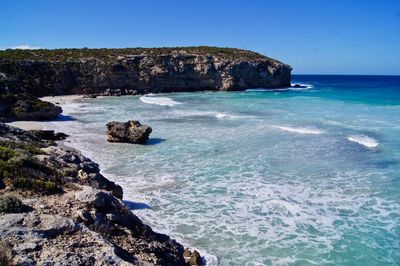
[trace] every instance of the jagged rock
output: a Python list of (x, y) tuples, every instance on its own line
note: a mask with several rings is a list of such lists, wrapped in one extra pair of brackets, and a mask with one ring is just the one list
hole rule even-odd
[(189, 260), (189, 265), (201, 265), (201, 258), (200, 253), (195, 250), (192, 254)]
[(185, 259), (187, 265), (192, 266), (193, 264), (193, 266), (197, 265), (197, 266), (202, 264), (201, 257), (198, 251), (194, 250), (192, 253), (190, 250), (191, 249), (185, 248), (183, 255)]
[(145, 144), (149, 136), (152, 131), (152, 128), (146, 125), (142, 125), (139, 121), (132, 120), (125, 122), (118, 122), (114, 121), (106, 124), (107, 130), (107, 140), (110, 142), (124, 142), (138, 144)]
[(59, 169), (61, 175), (66, 177), (62, 182), (70, 182), (67, 177), (77, 178), (81, 184), (86, 185), (90, 184), (93, 187), (110, 191), (115, 196), (122, 199), (123, 195), (122, 188), (111, 181), (110, 181), (100, 174), (99, 166), (76, 150), (68, 150), (64, 148), (55, 146), (50, 146), (42, 149), (45, 154), (36, 155), (34, 158), (51, 169)]
[(122, 209), (123, 204), (117, 198), (110, 194), (100, 190), (89, 187), (86, 186), (82, 191), (78, 191), (75, 195), (75, 199), (79, 200), (79, 201), (88, 203), (95, 208), (99, 210), (101, 210), (105, 212), (112, 212), (119, 209)]

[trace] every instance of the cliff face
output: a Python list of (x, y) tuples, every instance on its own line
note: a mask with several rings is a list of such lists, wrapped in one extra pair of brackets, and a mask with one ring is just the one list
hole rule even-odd
[(92, 49), (34, 50), (20, 54), (16, 51), (7, 50), (0, 53), (0, 88), (16, 91), (23, 91), (38, 96), (53, 94), (80, 94), (101, 93), (105, 91), (121, 90), (123, 94), (169, 92), (216, 90), (244, 90), (250, 88), (272, 88), (290, 86), (291, 67), (273, 59), (245, 50), (222, 48), (164, 48), (157, 49)]

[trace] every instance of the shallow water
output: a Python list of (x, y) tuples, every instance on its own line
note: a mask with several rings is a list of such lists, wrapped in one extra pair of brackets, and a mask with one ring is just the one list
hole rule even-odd
[[(200, 250), (210, 265), (400, 265), (400, 77), (314, 76), (295, 76), (293, 83), (309, 84), (308, 88), (273, 91), (255, 90), (242, 92), (182, 93), (158, 95), (113, 97), (75, 101), (64, 106), (64, 111), (74, 119), (47, 123), (45, 127), (63, 131), (71, 135), (68, 144), (79, 149), (99, 163), (105, 175), (124, 187), (124, 196), (137, 215), (156, 230), (167, 233), (185, 244)], [(148, 146), (106, 143), (105, 123), (114, 120), (124, 121), (130, 119), (136, 119), (154, 128)]]

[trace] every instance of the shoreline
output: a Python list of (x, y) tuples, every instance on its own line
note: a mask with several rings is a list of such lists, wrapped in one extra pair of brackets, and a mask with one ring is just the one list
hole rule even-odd
[[(193, 250), (198, 250), (200, 253), (204, 264), (200, 265), (216, 265), (218, 260), (216, 256), (202, 249), (189, 244), (181, 238), (176, 236), (173, 236), (171, 232), (160, 228), (155, 228), (154, 225), (150, 225), (155, 231), (155, 232), (167, 235), (171, 238), (175, 240), (186, 248)], [(93, 154), (83, 149), (81, 149), (69, 144), (70, 142), (67, 137), (65, 140), (57, 141), (57, 143), (60, 148), (64, 148), (78, 152), (83, 155), (89, 158), (99, 164), (100, 173), (104, 176), (109, 180), (118, 184), (119, 184), (115, 177), (113, 173), (104, 172), (104, 168), (99, 161), (95, 158), (93, 158)], [(85, 100), (84, 95), (63, 95), (59, 96), (46, 96), (39, 99), (50, 102), (59, 106), (63, 109), (62, 115), (66, 115), (69, 116), (70, 114), (65, 112), (65, 105), (72, 104), (80, 100)], [(42, 130), (53, 130), (53, 128), (49, 128), (48, 124), (56, 122), (62, 122), (59, 120), (55, 120), (51, 121), (47, 121), (35, 122), (42, 126)], [(124, 95), (120, 96), (101, 96), (97, 98), (110, 97), (115, 97), (130, 96), (128, 95)], [(142, 221), (147, 224), (138, 214), (138, 213), (131, 210), (136, 216), (137, 214)], [(54, 131), (58, 132), (63, 132), (61, 128)], [(131, 199), (127, 199), (125, 194), (123, 201), (127, 200), (130, 201)], [(25, 122), (33, 122), (31, 121), (22, 121), (25, 127)], [(125, 191), (124, 187), (121, 188)]]
[[(151, 263), (163, 265), (203, 265), (198, 251), (192, 251), (167, 235), (154, 231), (131, 211), (123, 200), (123, 188), (102, 175), (98, 165), (79, 151), (66, 145), (62, 142), (51, 142), (32, 133), (2, 124), (0, 124), (1, 138), (3, 151), (13, 147), (14, 152), (9, 154), (15, 158), (23, 157), (33, 163), (16, 167), (11, 162), (8, 166), (16, 176), (1, 177), (0, 182), (0, 201), (0, 247), (4, 248), (2, 255), (6, 261), (6, 265), (33, 264), (68, 264), (75, 265), (79, 260), (83, 264), (98, 264), (135, 265), (143, 263)], [(23, 178), (18, 176), (27, 172), (32, 173)]]

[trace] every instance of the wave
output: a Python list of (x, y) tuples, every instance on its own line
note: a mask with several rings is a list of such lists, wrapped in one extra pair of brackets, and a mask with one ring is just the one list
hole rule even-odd
[(248, 89), (244, 91), (253, 92), (267, 92), (286, 91), (301, 91), (313, 88), (313, 85), (309, 84), (305, 84), (295, 83), (296, 84), (291, 84), (291, 86), (290, 87), (280, 88), (258, 88)]
[(182, 104), (181, 102), (178, 102), (170, 98), (166, 97), (156, 97), (148, 95), (145, 95), (140, 97), (140, 100), (145, 103), (150, 104), (158, 105), (163, 106), (170, 106), (170, 107)]
[(376, 139), (363, 135), (350, 135), (352, 136), (348, 136), (347, 138), (349, 141), (357, 143), (364, 146), (368, 148), (376, 148), (379, 144), (379, 143)]
[(249, 116), (232, 115), (230, 114), (218, 112), (214, 114), (216, 118), (221, 119), (232, 119), (245, 118), (249, 118)]
[(320, 134), (325, 132), (323, 131), (318, 129), (312, 128), (297, 127), (279, 126), (275, 126), (278, 128), (285, 131), (302, 134)]

